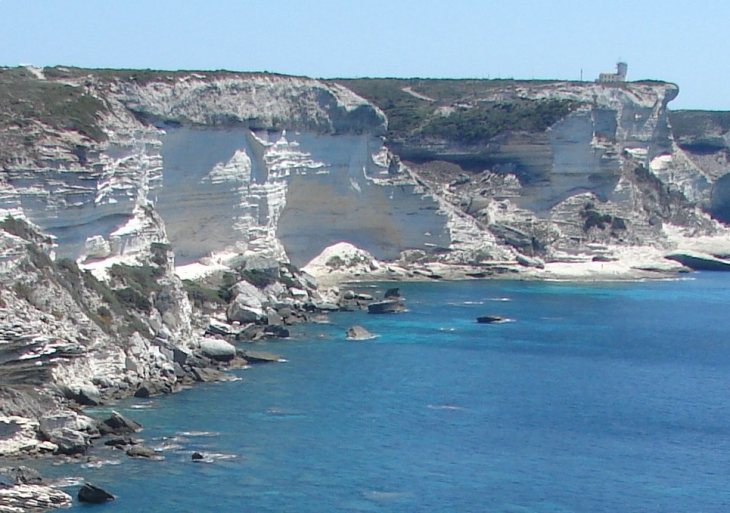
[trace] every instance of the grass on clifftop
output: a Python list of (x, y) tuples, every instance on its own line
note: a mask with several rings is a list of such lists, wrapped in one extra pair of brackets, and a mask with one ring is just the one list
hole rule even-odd
[[(15, 129), (24, 132), (31, 126), (34, 120), (38, 120), (54, 128), (61, 130), (75, 130), (96, 141), (103, 141), (106, 136), (98, 127), (97, 120), (99, 113), (105, 110), (104, 104), (98, 99), (85, 93), (83, 88), (62, 83), (38, 79), (34, 74), (24, 67), (0, 69), (0, 130), (5, 131)], [(26, 139), (25, 144), (30, 145), (32, 141)]]
[[(532, 100), (518, 97), (515, 90), (519, 82), (512, 80), (440, 79), (403, 79), (379, 78), (375, 79), (346, 79), (337, 81), (373, 103), (384, 111), (389, 120), (388, 139), (392, 142), (402, 141), (414, 136), (425, 136), (468, 144), (475, 144), (505, 133), (517, 131), (538, 132), (543, 131), (579, 106), (578, 102), (566, 100)], [(535, 84), (552, 82), (530, 81)]]

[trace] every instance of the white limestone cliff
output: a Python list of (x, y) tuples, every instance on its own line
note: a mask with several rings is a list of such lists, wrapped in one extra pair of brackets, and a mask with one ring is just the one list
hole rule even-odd
[[(676, 269), (661, 262), (662, 254), (692, 236), (726, 233), (705, 212), (728, 168), (715, 157), (714, 164), (671, 138), (666, 106), (677, 93), (676, 85), (661, 83), (607, 85), (566, 83), (520, 83), (508, 94), (520, 99), (569, 99), (579, 106), (542, 133), (511, 132), (477, 145), (431, 138), (411, 139), (398, 158), (382, 139), (388, 122), (380, 110), (343, 86), (310, 79), (259, 74), (157, 72), (145, 77), (93, 73), (64, 76), (62, 83), (102, 103), (96, 124), (103, 137), (55, 127), (41, 119), (32, 121), (33, 149), (13, 146), (13, 157), (4, 161), (0, 189), (0, 214), (28, 220), (52, 238), (48, 252), (75, 261), (101, 279), (109, 279), (113, 264), (144, 266), (163, 248), (159, 295), (143, 320), (154, 339), (132, 334), (122, 347), (64, 291), (39, 278), (19, 283), (34, 286), (30, 311), (21, 307), (19, 294), (10, 292), (27, 257), (22, 240), (0, 230), (0, 270), (6, 285), (0, 332), (23, 340), (22, 357), (32, 362), (73, 348), (88, 357), (58, 360), (51, 378), (76, 390), (98, 387), (129, 387), (151, 378), (174, 383), (171, 348), (189, 349), (199, 344), (191, 327), (191, 306), (173, 267), (185, 278), (217, 272), (254, 255), (308, 267), (313, 274), (404, 279), (450, 277), (448, 269), (461, 269), (455, 276), (519, 272), (527, 276), (570, 275), (561, 267), (568, 262), (611, 268), (610, 272), (631, 274), (633, 267)], [(624, 268), (608, 265), (616, 259), (633, 262)], [(439, 106), (444, 115), (464, 106)], [(466, 160), (473, 164), (468, 170), (457, 166)], [(16, 333), (15, 324), (23, 324), (26, 331)]]

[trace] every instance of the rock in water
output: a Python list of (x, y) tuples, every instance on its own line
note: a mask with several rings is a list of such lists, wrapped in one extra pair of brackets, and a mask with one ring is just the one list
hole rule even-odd
[(368, 313), (373, 314), (396, 313), (405, 311), (405, 307), (400, 299), (389, 299), (387, 300), (370, 303), (368, 306)]
[(492, 315), (485, 315), (477, 318), (477, 322), (483, 324), (487, 324), (503, 322), (505, 321), (505, 318), (500, 316)]
[(369, 339), (374, 337), (368, 330), (360, 326), (356, 325), (351, 327), (347, 331), (347, 338), (351, 340), (364, 340)]
[(138, 458), (157, 459), (161, 457), (161, 455), (157, 453), (152, 449), (141, 445), (137, 445), (129, 448), (126, 452), (127, 455), (133, 458)]
[(103, 489), (89, 483), (87, 483), (78, 491), (78, 498), (79, 502), (82, 502), (98, 504), (113, 500), (116, 497)]
[(247, 350), (243, 352), (244, 358), (251, 363), (259, 363), (280, 362), (282, 361), (282, 357), (278, 355), (266, 352), (260, 351), (255, 351)]
[(391, 288), (385, 291), (384, 298), (387, 299), (401, 298), (402, 296), (400, 295), (399, 288)]
[(200, 461), (204, 460), (204, 456), (200, 453), (198, 452), (194, 452), (192, 455), (192, 461)]

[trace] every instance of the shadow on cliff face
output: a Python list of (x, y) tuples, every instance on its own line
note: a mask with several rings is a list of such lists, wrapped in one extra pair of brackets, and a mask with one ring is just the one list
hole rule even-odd
[(713, 218), (726, 224), (730, 223), (730, 172), (716, 181), (712, 189), (712, 194), (710, 212)]

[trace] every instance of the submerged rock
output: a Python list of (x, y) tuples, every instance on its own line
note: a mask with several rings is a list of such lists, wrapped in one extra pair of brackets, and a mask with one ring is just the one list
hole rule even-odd
[(390, 299), (371, 303), (368, 306), (368, 314), (374, 314), (397, 313), (406, 311), (405, 305), (403, 304), (401, 299)]
[(279, 362), (283, 359), (279, 356), (271, 353), (260, 351), (250, 351), (246, 350), (248, 351), (244, 351), (244, 356), (246, 360), (252, 363), (256, 363)]
[(478, 317), (477, 318), (477, 323), (484, 324), (489, 324), (503, 322), (507, 319), (505, 318), (500, 316), (492, 315), (486, 315)]
[(152, 449), (142, 445), (135, 445), (131, 447), (126, 451), (127, 455), (133, 458), (158, 459), (162, 457), (161, 455), (156, 452)]

